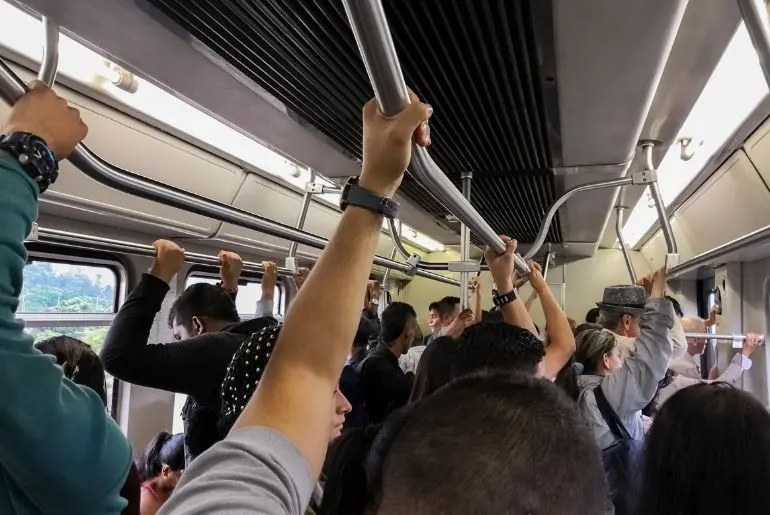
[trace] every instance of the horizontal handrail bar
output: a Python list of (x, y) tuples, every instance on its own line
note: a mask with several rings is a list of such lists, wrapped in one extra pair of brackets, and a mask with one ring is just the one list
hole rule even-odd
[[(742, 342), (746, 340), (746, 335), (738, 334), (722, 334), (700, 333), (692, 333), (686, 332), (685, 335), (687, 338), (702, 339), (710, 339), (724, 341), (740, 341)], [(764, 342), (766, 336), (762, 335), (758, 335), (760, 341)]]

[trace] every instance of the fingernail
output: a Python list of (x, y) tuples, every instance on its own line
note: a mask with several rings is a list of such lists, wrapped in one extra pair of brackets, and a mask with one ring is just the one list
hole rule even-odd
[(431, 105), (427, 104), (426, 103), (426, 108), (427, 116), (430, 117), (432, 116), (433, 112), (433, 108)]

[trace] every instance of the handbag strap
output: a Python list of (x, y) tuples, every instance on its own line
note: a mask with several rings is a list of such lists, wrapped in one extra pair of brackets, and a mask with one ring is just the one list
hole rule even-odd
[(600, 385), (593, 389), (594, 394), (598, 408), (613, 435), (617, 438), (623, 440), (632, 440), (632, 438), (617, 414), (607, 400)]

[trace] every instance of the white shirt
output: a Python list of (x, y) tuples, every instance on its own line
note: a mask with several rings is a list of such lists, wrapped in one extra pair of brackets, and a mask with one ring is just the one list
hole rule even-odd
[[(657, 399), (657, 405), (660, 406), (679, 390), (696, 384), (705, 383), (722, 382), (733, 383), (740, 377), (743, 371), (751, 369), (752, 362), (749, 358), (738, 352), (733, 358), (730, 364), (726, 369), (715, 381), (705, 380), (700, 377), (694, 377), (683, 375), (678, 375), (672, 378), (672, 382), (660, 390)], [(698, 358), (701, 356), (695, 356), (694, 358)], [(686, 370), (692, 370), (692, 368)]]

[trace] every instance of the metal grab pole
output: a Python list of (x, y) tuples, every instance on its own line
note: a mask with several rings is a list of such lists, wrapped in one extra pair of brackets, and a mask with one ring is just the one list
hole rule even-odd
[(611, 187), (623, 186), (632, 184), (634, 179), (631, 177), (625, 177), (621, 178), (587, 183), (575, 187), (567, 191), (552, 204), (546, 216), (541, 224), (539, 232), (535, 241), (525, 254), (523, 259), (530, 260), (538, 252), (544, 243), (554, 217), (561, 206), (574, 195), (581, 192)]
[[(389, 221), (389, 230), (393, 239), (394, 243), (397, 242), (400, 244), (400, 238), (397, 237), (401, 235), (401, 223), (391, 219)], [(387, 291), (391, 273), (391, 269), (386, 269), (383, 277), (382, 288), (383, 291)], [(397, 245), (394, 245), (394, 248), (391, 250), (390, 259), (394, 260), (398, 251)]]
[[(741, 348), (746, 339), (746, 335), (736, 334), (723, 334), (701, 333), (690, 333), (688, 332), (684, 334), (686, 338), (701, 339), (725, 341), (732, 341), (732, 348)], [(763, 345), (765, 344), (765, 335), (758, 335), (759, 342)]]
[(550, 268), (550, 262), (552, 254), (551, 245), (552, 244), (548, 244), (546, 253), (544, 261), (542, 268), (542, 275), (544, 280), (548, 280), (547, 279), (548, 272)]
[[(328, 243), (326, 239), (265, 218), (254, 214), (159, 182), (120, 168), (110, 164), (94, 153), (85, 145), (80, 143), (68, 159), (85, 174), (102, 184), (122, 192), (189, 212), (263, 233), (323, 250)], [(12, 105), (27, 92), (26, 84), (0, 58), (0, 95), (7, 102)], [(395, 269), (405, 273), (411, 270), (410, 266), (375, 255), (373, 263), (377, 265)], [(416, 275), (455, 286), (460, 285), (457, 280), (423, 270), (418, 270)]]
[(631, 280), (631, 284), (637, 284), (637, 276), (629, 253), (626, 244), (622, 231), (625, 206), (616, 206), (616, 223), (615, 225), (616, 233), (621, 251)]
[[(39, 228), (37, 242), (48, 244), (103, 252), (122, 253), (141, 256), (154, 257), (156, 253), (152, 245), (129, 241), (120, 240), (45, 228)], [(189, 252), (185, 252), (185, 261), (189, 263), (211, 266), (219, 266), (218, 256)], [(260, 263), (243, 261), (243, 270), (260, 273), (264, 272), (264, 266)], [(279, 275), (292, 276), (292, 271), (286, 268), (278, 267), (277, 271)]]
[[(298, 229), (303, 229), (311, 202), (313, 193), (311, 189), (306, 186), (306, 190), (303, 196), (302, 203), (295, 226)], [(288, 259), (294, 260), (295, 259), (298, 247), (298, 242), (291, 242), (289, 248)], [(311, 171), (310, 183), (314, 182), (315, 174), (316, 173)]]
[[(667, 250), (665, 266), (667, 272), (679, 264), (679, 256), (678, 249), (670, 222), (663, 199), (658, 186), (657, 177), (649, 185), (650, 191), (653, 198), (664, 238), (666, 242)], [(653, 142), (641, 142), (642, 150), (644, 154), (645, 165), (648, 171), (652, 173), (656, 172), (653, 162), (652, 154), (654, 146)]]
[[(409, 102), (409, 97), (398, 58), (382, 5), (381, 0), (342, 0), (360, 52), (381, 111), (388, 116), (398, 114)], [(444, 207), (453, 214), (485, 243), (499, 253), (504, 253), (506, 245), (490, 226), (454, 186), (449, 179), (432, 159), (426, 149), (414, 144), (412, 151), (411, 168), (422, 185), (435, 196)], [(518, 271), (523, 274), (528, 274), (529, 270), (525, 260), (517, 255), (515, 263)]]
[(45, 38), (41, 62), (41, 66), (38, 75), (38, 80), (44, 83), (50, 88), (54, 85), (58, 69), (58, 65), (59, 55), (58, 51), (59, 35), (59, 26), (51, 21), (46, 17), (42, 17), (42, 21)]
[(763, 0), (736, 0), (749, 36), (758, 55), (759, 61), (761, 67), (766, 81), (770, 88), (770, 20), (768, 16), (767, 8)]
[[(461, 224), (460, 240), (461, 262), (467, 262), (470, 260), (470, 228), (464, 223)], [(460, 299), (460, 306), (461, 310), (468, 308), (469, 280), (469, 272), (463, 270), (460, 274), (460, 286), (461, 290)], [(465, 199), (470, 203), (471, 196), (472, 172), (461, 172), (462, 188), (462, 192)]]

